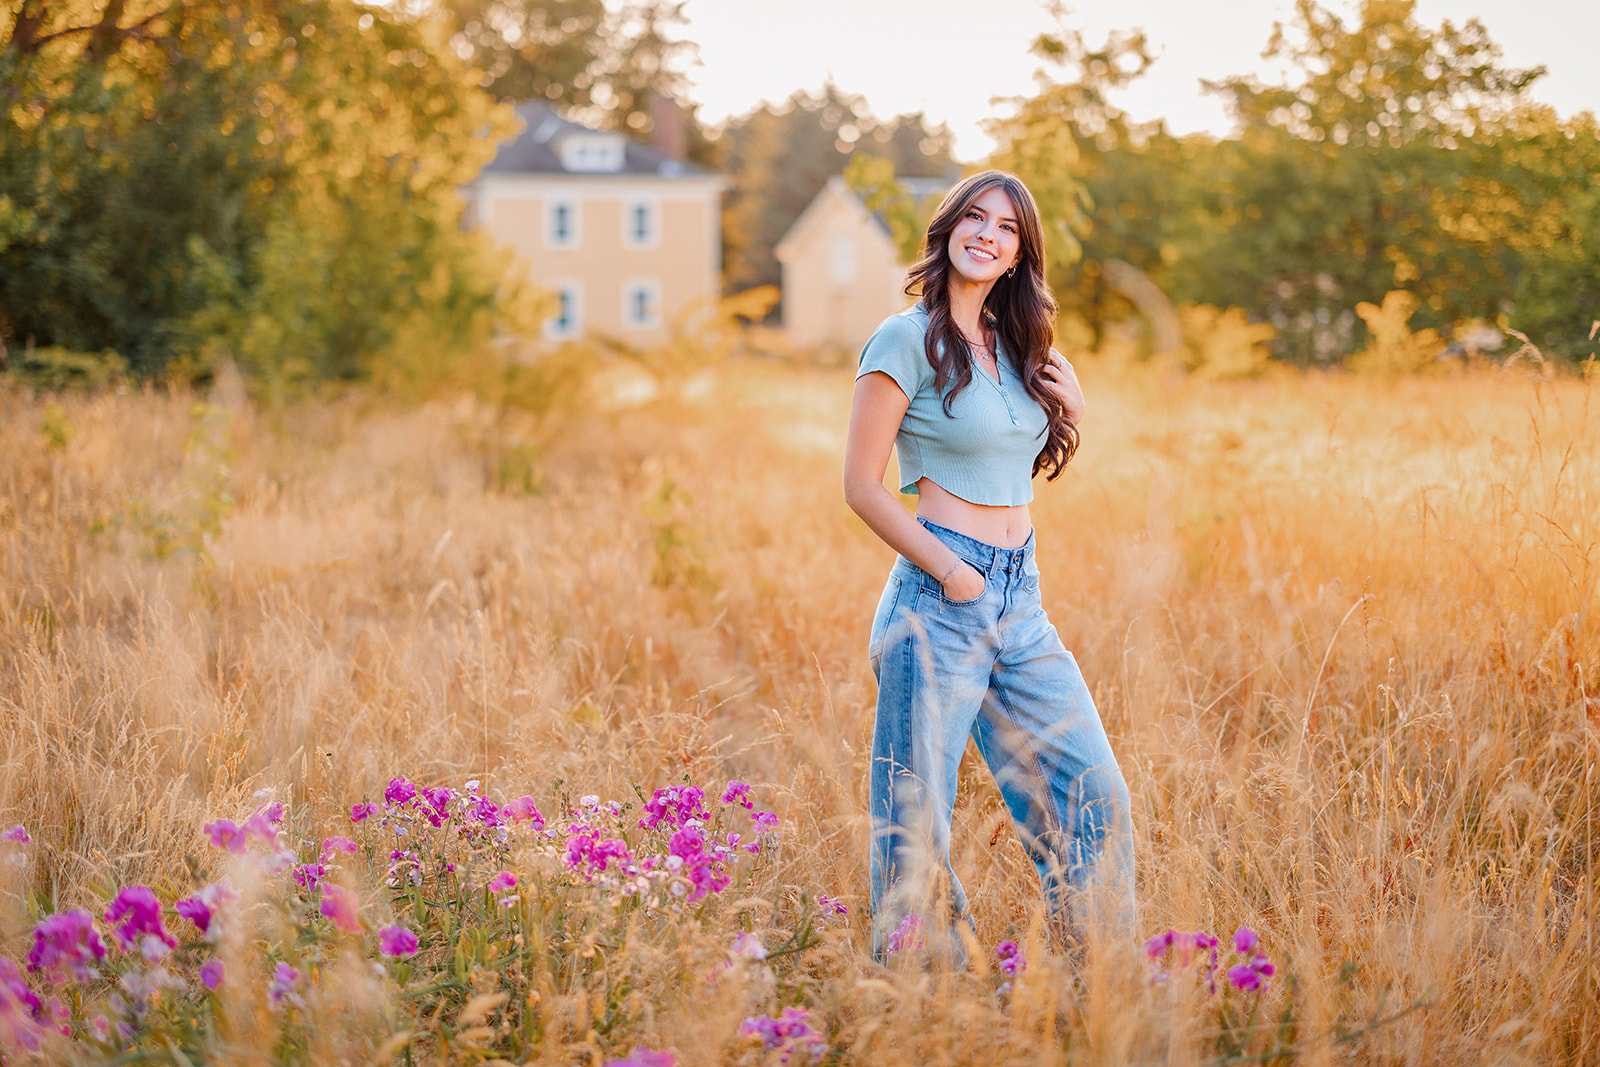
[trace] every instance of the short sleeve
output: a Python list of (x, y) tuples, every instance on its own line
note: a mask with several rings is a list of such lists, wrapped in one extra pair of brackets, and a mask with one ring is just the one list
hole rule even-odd
[(919, 323), (909, 315), (896, 315), (884, 320), (865, 345), (858, 364), (857, 379), (871, 372), (883, 372), (893, 379), (910, 401), (922, 390), (933, 381), (935, 374), (926, 357), (924, 345), (925, 331)]

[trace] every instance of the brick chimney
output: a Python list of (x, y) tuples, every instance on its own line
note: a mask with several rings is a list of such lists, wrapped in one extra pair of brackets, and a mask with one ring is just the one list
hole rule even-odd
[(681, 161), (685, 158), (687, 150), (687, 120), (682, 108), (674, 99), (663, 94), (653, 93), (651, 99), (651, 114), (654, 130), (651, 142), (653, 147), (672, 159)]

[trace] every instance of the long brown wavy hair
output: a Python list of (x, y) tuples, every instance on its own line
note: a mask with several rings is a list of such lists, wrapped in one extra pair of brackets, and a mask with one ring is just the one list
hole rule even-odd
[(1027, 394), (1040, 404), (1047, 416), (1046, 440), (1033, 465), (1033, 475), (1045, 470), (1049, 481), (1059, 476), (1077, 450), (1080, 434), (1061, 403), (1046, 387), (1043, 372), (1050, 351), (1057, 306), (1045, 279), (1044, 239), (1037, 205), (1022, 180), (1007, 172), (986, 169), (963, 180), (947, 193), (930, 221), (918, 262), (911, 267), (905, 291), (909, 296), (920, 289), (920, 301), (930, 317), (925, 340), (925, 355), (936, 374), (935, 386), (943, 395), (944, 411), (949, 415), (954, 398), (972, 382), (972, 351), (951, 315), (948, 285), (952, 270), (948, 249), (951, 233), (979, 197), (994, 187), (1004, 190), (1016, 208), (1021, 243), (1014, 273), (1002, 274), (985, 300), (984, 315), (1021, 378)]

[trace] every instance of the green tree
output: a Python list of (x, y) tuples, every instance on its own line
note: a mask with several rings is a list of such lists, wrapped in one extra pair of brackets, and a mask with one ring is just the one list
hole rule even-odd
[(951, 154), (951, 135), (943, 126), (931, 126), (923, 113), (910, 113), (884, 121), (873, 118), (861, 98), (844, 93), (830, 82), (818, 93), (797, 92), (778, 106), (765, 104), (727, 123), (716, 143), (716, 163), (731, 181), (723, 212), (725, 287), (730, 291), (780, 283), (780, 270), (774, 254), (778, 241), (831, 177), (842, 174), (854, 152), (863, 151), (888, 160), (896, 173), (905, 176), (949, 176), (955, 169)]
[(527, 307), (474, 236), (459, 232), (456, 187), (474, 174), (510, 127), (510, 115), (474, 86), (475, 77), (444, 48), (438, 23), (403, 19), (344, 0), (242, 4), (203, 0), (138, 13), (114, 3), (91, 21), (74, 21), (72, 8), (28, 0), (0, 49), (0, 90), (6, 97), (0, 191), (19, 219), (0, 254), (0, 328), (8, 341), (122, 352), (140, 374), (158, 373), (176, 357), (193, 370), (226, 353), (268, 381), (357, 377), (404, 337), (443, 346), (476, 343), (504, 309)]

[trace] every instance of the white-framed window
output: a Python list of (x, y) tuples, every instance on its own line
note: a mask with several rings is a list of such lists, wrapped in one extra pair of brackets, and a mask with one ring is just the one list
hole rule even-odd
[(555, 312), (544, 326), (545, 338), (554, 341), (571, 339), (581, 335), (583, 319), (582, 285), (575, 281), (560, 281), (550, 285), (557, 302)]
[(624, 327), (630, 329), (648, 329), (658, 327), (661, 323), (661, 291), (658, 279), (630, 279), (624, 284), (622, 296), (623, 303), (622, 316)]
[(625, 144), (621, 135), (601, 133), (576, 133), (568, 135), (561, 140), (559, 150), (562, 165), (567, 171), (589, 173), (622, 171), (625, 160)]
[(547, 249), (564, 250), (576, 248), (581, 241), (580, 218), (580, 200), (574, 195), (556, 195), (548, 198), (545, 207), (545, 221), (544, 244)]
[(856, 280), (856, 254), (854, 237), (846, 234), (838, 234), (833, 237), (830, 250), (830, 271), (833, 283), (837, 286), (848, 286)]
[(630, 249), (650, 249), (656, 247), (659, 240), (660, 210), (658, 201), (652, 196), (626, 196), (622, 202), (622, 231), (624, 247)]

